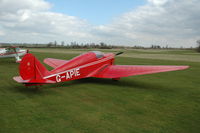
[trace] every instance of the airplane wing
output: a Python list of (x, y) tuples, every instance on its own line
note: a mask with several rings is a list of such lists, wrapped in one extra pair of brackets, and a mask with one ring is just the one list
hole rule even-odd
[(95, 75), (94, 77), (103, 78), (116, 78), (132, 76), (136, 75), (140, 75), (156, 73), (165, 72), (169, 71), (182, 70), (187, 68), (190, 66), (152, 66), (136, 65), (111, 65), (109, 66), (100, 72)]
[(66, 60), (57, 59), (51, 58), (46, 58), (46, 60), (45, 58), (43, 62), (48, 65), (54, 68), (55, 68), (63, 64), (69, 62)]

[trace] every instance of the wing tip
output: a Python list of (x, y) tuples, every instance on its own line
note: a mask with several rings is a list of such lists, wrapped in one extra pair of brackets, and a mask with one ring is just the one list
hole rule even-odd
[(178, 70), (182, 70), (190, 68), (190, 66), (179, 66), (177, 67), (181, 69)]

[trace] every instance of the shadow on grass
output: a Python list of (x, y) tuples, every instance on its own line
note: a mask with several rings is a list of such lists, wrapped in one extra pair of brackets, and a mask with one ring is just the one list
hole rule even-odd
[(17, 86), (16, 84), (14, 88), (10, 88), (9, 90), (14, 92), (17, 93), (22, 93), (29, 97), (36, 95), (44, 96), (47, 95), (54, 95), (58, 94), (59, 96), (59, 92), (55, 91), (56, 90), (49, 87), (50, 88), (48, 88), (44, 86), (27, 86), (29, 87), (22, 85), (24, 84), (18, 84)]
[(167, 86), (166, 86), (158, 84), (149, 83), (141, 81), (127, 80), (114, 81), (110, 79), (91, 78), (84, 78), (86, 79), (82, 79), (71, 81), (54, 84), (50, 84), (39, 86), (38, 87), (34, 86), (27, 87), (22, 85), (16, 86), (14, 91), (22, 93), (29, 95), (49, 95), (53, 94), (54, 95), (58, 94), (59, 95), (61, 90), (62, 91), (65, 87), (65, 89), (72, 87), (74, 87), (73, 88), (77, 86), (78, 88), (78, 85), (91, 84), (103, 85), (104, 86), (113, 87), (117, 86), (122, 88), (127, 87), (130, 89), (137, 89), (154, 90), (158, 91), (163, 90), (173, 90)]
[(87, 78), (83, 79), (77, 80), (75, 82), (78, 84), (91, 83), (101, 85), (117, 86), (123, 87), (121, 88), (126, 87), (134, 88), (145, 89), (162, 89), (160, 88), (164, 89), (168, 89), (167, 86), (162, 86), (158, 84), (146, 83), (148, 82), (141, 81), (137, 81), (133, 79), (131, 80), (124, 80), (122, 77), (122, 79), (118, 81), (114, 81), (110, 79), (93, 78), (92, 78)]
[(141, 89), (156, 90), (171, 89), (167, 86), (157, 84), (149, 83), (141, 81), (128, 80), (124, 80), (122, 79), (118, 81), (114, 81), (110, 79), (93, 78), (84, 78), (86, 79), (81, 79), (72, 81), (64, 82), (55, 84), (45, 85), (41, 87), (46, 89), (51, 88), (57, 89), (65, 87), (69, 88), (72, 87), (76, 87), (78, 85), (82, 85), (86, 84), (88, 85), (93, 84), (100, 85), (104, 86), (113, 87), (117, 86), (122, 88), (129, 87), (127, 88)]

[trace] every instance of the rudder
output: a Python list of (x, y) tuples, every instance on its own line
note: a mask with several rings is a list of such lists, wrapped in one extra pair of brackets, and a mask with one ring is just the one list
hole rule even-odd
[(42, 77), (49, 75), (49, 71), (45, 68), (35, 56), (29, 53), (27, 54), (23, 57), (21, 63), (20, 61), (19, 71), (20, 75), (23, 80), (40, 80), (44, 78)]

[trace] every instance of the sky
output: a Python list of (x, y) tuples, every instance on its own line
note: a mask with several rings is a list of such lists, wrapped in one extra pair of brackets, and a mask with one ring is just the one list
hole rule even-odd
[(59, 42), (64, 41), (68, 43), (75, 41), (79, 43), (98, 43), (102, 42), (113, 45), (121, 45), (132, 46), (136, 45), (148, 47), (152, 45), (156, 45), (174, 47), (195, 47), (197, 39), (200, 39), (200, 4), (199, 0), (116, 0), (49, 0), (0, 0), (0, 42), (33, 43), (46, 43), (55, 41)]
[(89, 22), (95, 25), (99, 25), (108, 23), (112, 21), (112, 19), (124, 13), (132, 10), (138, 7), (139, 6), (143, 5), (147, 2), (144, 0), (99, 0), (49, 0), (53, 5), (50, 11), (62, 13), (72, 16), (77, 16), (82, 19), (86, 19)]

